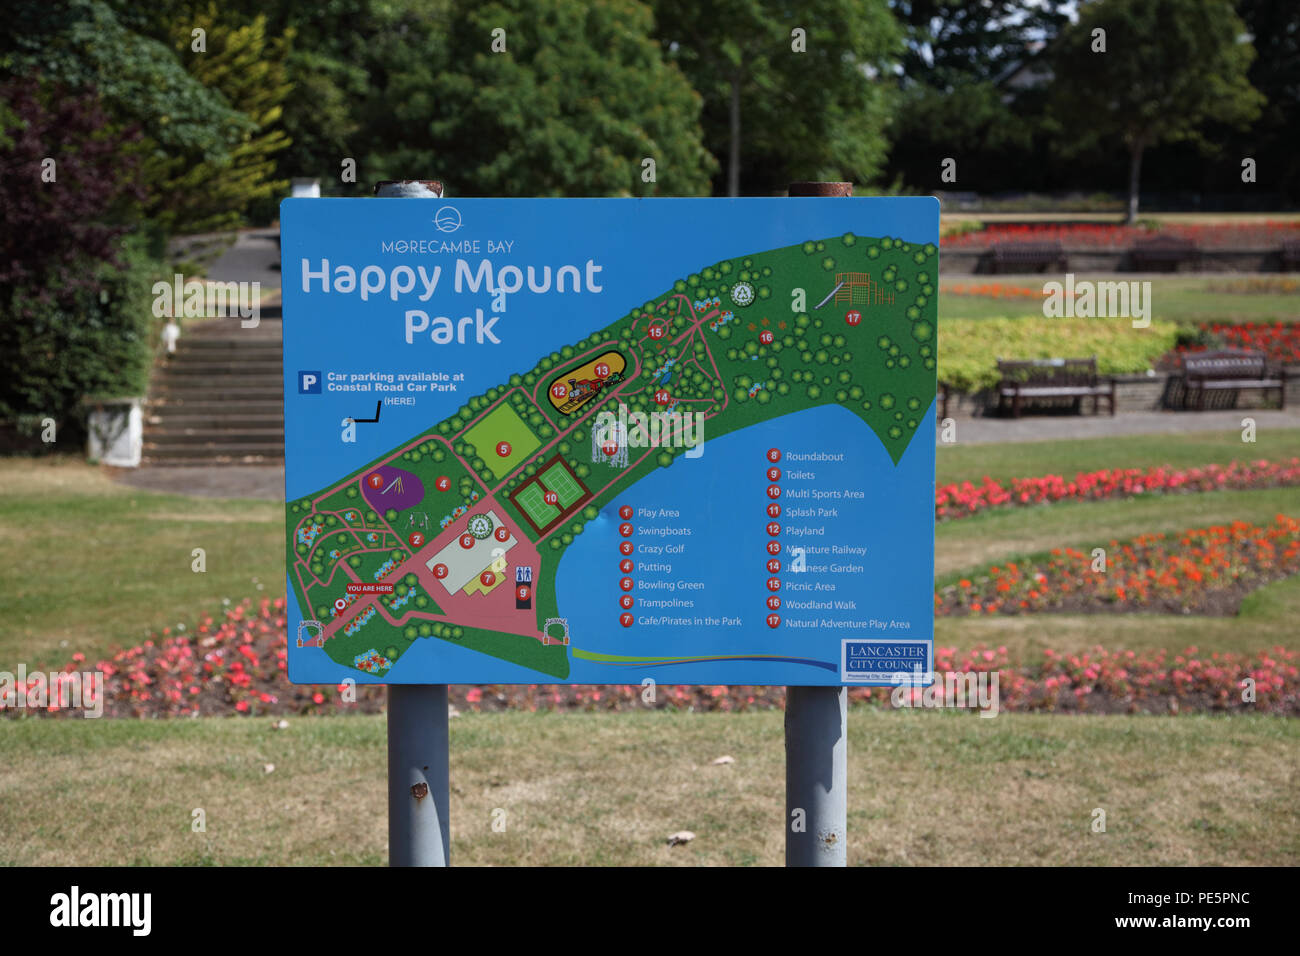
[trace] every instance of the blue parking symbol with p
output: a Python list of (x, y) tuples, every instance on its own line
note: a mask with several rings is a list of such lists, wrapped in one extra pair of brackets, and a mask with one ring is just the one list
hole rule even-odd
[(299, 379), (298, 390), (299, 394), (321, 394), (321, 373), (318, 371), (299, 371), (298, 376)]

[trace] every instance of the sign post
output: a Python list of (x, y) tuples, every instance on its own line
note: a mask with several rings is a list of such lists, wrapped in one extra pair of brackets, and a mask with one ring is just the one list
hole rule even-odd
[[(448, 860), (447, 685), (640, 685), (647, 704), (660, 684), (787, 686), (788, 863), (823, 865), (845, 862), (845, 687), (925, 682), (933, 666), (934, 446), (939, 210), (933, 198), (774, 199), (444, 199), (438, 183), (381, 184), (378, 195), (438, 198), (436, 204), (289, 198), (282, 203), (288, 622), (288, 675), (296, 683), (365, 682), (389, 686), (390, 852), (393, 864), (441, 864)], [(796, 187), (791, 195), (849, 194), (849, 185)]]
[[(449, 866), (450, 833), (449, 818), (449, 705), (447, 685), (389, 684), (387, 714), (389, 858), (390, 866)], [(434, 181), (379, 182), (375, 190), (378, 198), (442, 198), (442, 184)]]
[[(840, 687), (789, 686), (787, 690), (785, 718), (786, 774), (786, 866), (845, 866), (847, 858), (847, 689)], [(788, 192), (790, 197), (852, 197), (852, 183), (822, 182), (791, 182)]]

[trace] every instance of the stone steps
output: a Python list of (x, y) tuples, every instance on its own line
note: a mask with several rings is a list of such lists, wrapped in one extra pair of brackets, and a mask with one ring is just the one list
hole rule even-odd
[(279, 321), (263, 322), (257, 330), (238, 329), (237, 320), (215, 320), (196, 324), (182, 335), (175, 353), (156, 371), (145, 410), (144, 462), (155, 465), (282, 464), (284, 456), (282, 350)]

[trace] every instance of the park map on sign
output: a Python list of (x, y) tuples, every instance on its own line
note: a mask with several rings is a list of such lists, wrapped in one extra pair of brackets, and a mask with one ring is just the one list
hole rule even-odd
[[(568, 678), (571, 635), (559, 613), (553, 581), (564, 552), (603, 508), (648, 474), (691, 452), (680, 439), (687, 423), (702, 413), (709, 439), (816, 405), (838, 404), (866, 422), (897, 464), (935, 397), (937, 248), (887, 237), (865, 238), (848, 234), (718, 262), (674, 281), (669, 289), (586, 337), (540, 358), (535, 367), (518, 372), (340, 481), (287, 503), (289, 579), (305, 620), (318, 622), (299, 631), (297, 645), (319, 647), (334, 661), (381, 680), (414, 641), (443, 640), (561, 679)], [(597, 425), (598, 413), (620, 414), (657, 412), (665, 428), (658, 445), (629, 441), (628, 427)]]

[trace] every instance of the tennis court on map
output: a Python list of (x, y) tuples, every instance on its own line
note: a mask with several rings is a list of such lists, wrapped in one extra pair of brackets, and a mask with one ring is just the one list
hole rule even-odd
[(511, 496), (512, 501), (538, 532), (543, 531), (576, 506), (591, 496), (590, 492), (572, 472), (563, 457), (557, 455), (532, 479), (519, 487)]

